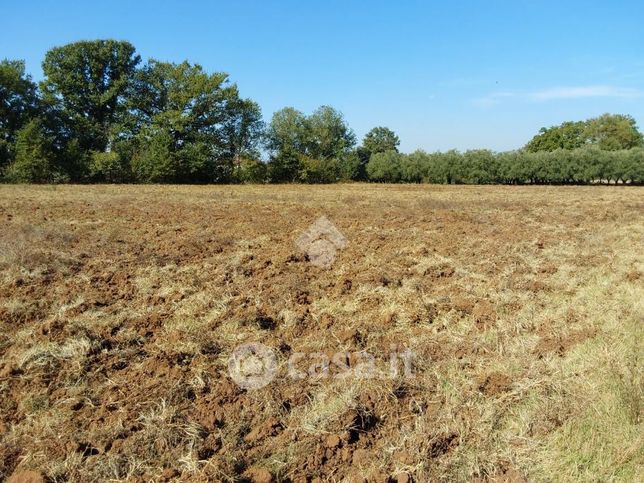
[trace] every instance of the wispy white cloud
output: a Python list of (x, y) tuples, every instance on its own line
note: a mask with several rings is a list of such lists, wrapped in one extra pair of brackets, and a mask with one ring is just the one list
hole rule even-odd
[(503, 99), (512, 98), (524, 101), (541, 102), (556, 100), (563, 100), (587, 98), (639, 98), (644, 97), (644, 91), (638, 89), (621, 87), (606, 85), (592, 85), (588, 86), (578, 86), (556, 87), (527, 92), (498, 92), (473, 100), (474, 104), (481, 107), (490, 107), (499, 104)]
[(587, 98), (602, 97), (625, 98), (633, 98), (642, 97), (644, 93), (637, 89), (620, 87), (605, 85), (596, 85), (592, 86), (557, 87), (533, 92), (529, 94), (529, 98), (538, 101), (544, 101), (560, 99), (570, 99)]

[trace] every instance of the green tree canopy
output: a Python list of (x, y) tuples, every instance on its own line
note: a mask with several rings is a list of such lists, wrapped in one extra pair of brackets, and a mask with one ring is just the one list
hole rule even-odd
[(24, 61), (16, 60), (1, 60), (0, 65), (0, 170), (9, 163), (13, 156), (13, 149), (18, 131), (37, 114), (38, 108), (37, 86), (25, 72), (25, 66)]
[(53, 181), (52, 151), (52, 140), (47, 135), (39, 118), (34, 118), (25, 124), (17, 133), (15, 160), (9, 166), (7, 172), (7, 178), (11, 181), (25, 183), (40, 183)]
[[(143, 65), (132, 44), (114, 40), (80, 41), (49, 50), (43, 62), (45, 78), (38, 87), (25, 72), (24, 61), (0, 60), (0, 174), (7, 180), (33, 182), (89, 181), (100, 182), (290, 182), (328, 183), (349, 180), (400, 182), (545, 184), (550, 183), (575, 184), (642, 184), (644, 176), (644, 139), (631, 115), (610, 114), (542, 129), (522, 150), (500, 153), (484, 150), (398, 153), (399, 138), (391, 129), (380, 126), (369, 130), (357, 150), (355, 136), (340, 112), (329, 106), (321, 106), (308, 116), (290, 106), (275, 113), (266, 129), (258, 103), (242, 98), (225, 73), (207, 73), (199, 64), (150, 61)], [(260, 159), (267, 153), (267, 164)]]
[(48, 50), (43, 63), (43, 71), (46, 79), (41, 83), (44, 98), (47, 103), (57, 106), (62, 112), (62, 117), (68, 124), (67, 129), (71, 130), (70, 136), (79, 140), (81, 148), (86, 150), (105, 151), (110, 144), (113, 125), (118, 122), (125, 111), (125, 98), (140, 58), (135, 52), (134, 46), (128, 42), (112, 40), (94, 40), (77, 42)]
[(382, 153), (388, 151), (398, 151), (398, 148), (400, 141), (397, 135), (393, 131), (386, 127), (375, 127), (368, 132), (363, 139), (362, 146), (365, 150), (371, 154)]
[(577, 122), (565, 122), (560, 125), (547, 128), (543, 127), (528, 143), (525, 148), (527, 152), (552, 151), (559, 149), (575, 149), (581, 147), (585, 144), (585, 137), (586, 123), (582, 121)]
[(267, 147), (272, 151), (274, 155), (280, 155), (286, 153), (293, 154), (306, 152), (309, 134), (306, 116), (301, 112), (291, 107), (286, 107), (274, 113), (273, 115), (266, 134), (267, 138)]
[(314, 182), (327, 182), (344, 177), (343, 172), (350, 171), (351, 162), (350, 157), (351, 150), (355, 143), (355, 136), (340, 112), (328, 106), (321, 106), (308, 117), (290, 106), (274, 113), (267, 131), (267, 146), (271, 153), (270, 170), (272, 181), (292, 181), (298, 179), (314, 180)]
[(356, 153), (358, 160), (358, 164), (356, 172), (356, 179), (361, 180), (367, 180), (366, 166), (373, 154), (382, 153), (389, 151), (398, 151), (398, 147), (400, 143), (398, 136), (391, 130), (385, 127), (375, 127), (366, 134), (363, 140), (362, 145), (357, 148)]
[(554, 151), (558, 149), (570, 150), (579, 148), (589, 145), (596, 145), (602, 149), (609, 150), (629, 149), (635, 147), (644, 146), (644, 138), (637, 128), (635, 120), (631, 116), (606, 114), (585, 121), (565, 122), (560, 125), (547, 128), (541, 128), (539, 132), (525, 147), (527, 152)]
[(335, 109), (329, 106), (321, 106), (310, 115), (307, 120), (307, 130), (306, 155), (312, 158), (325, 159), (340, 158), (349, 152), (356, 142), (355, 136), (353, 132), (346, 123), (341, 113)]
[(403, 175), (403, 163), (405, 159), (405, 156), (393, 150), (382, 153), (377, 153), (372, 156), (366, 168), (368, 175), (371, 180), (383, 182), (399, 182), (404, 180)]
[(249, 99), (242, 99), (236, 96), (228, 101), (226, 107), (226, 115), (222, 127), (222, 131), (224, 142), (224, 156), (235, 161), (235, 165), (239, 165), (242, 159), (256, 159), (260, 157), (260, 144), (263, 139), (264, 128), (265, 128), (260, 107), (257, 103)]
[(239, 99), (236, 85), (228, 83), (228, 75), (224, 73), (207, 74), (200, 65), (186, 62), (178, 64), (152, 60), (138, 72), (136, 81), (137, 93), (131, 104), (136, 115), (136, 153), (134, 157), (135, 171), (142, 181), (220, 182), (230, 180), (233, 169), (233, 157), (247, 153), (255, 145), (261, 116), (255, 103)]
[(605, 114), (587, 121), (585, 134), (589, 144), (596, 145), (601, 149), (608, 150), (618, 150), (644, 146), (644, 138), (638, 129), (634, 118), (628, 115), (615, 115)]
[(340, 112), (329, 106), (321, 106), (308, 117), (290, 106), (274, 113), (267, 133), (268, 147), (275, 154), (293, 153), (312, 158), (327, 159), (340, 157), (349, 152), (355, 144), (355, 136), (344, 120)]

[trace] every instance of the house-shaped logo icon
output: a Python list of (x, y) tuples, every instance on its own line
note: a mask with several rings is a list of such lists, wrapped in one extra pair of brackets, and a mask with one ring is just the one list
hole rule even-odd
[(329, 268), (335, 259), (337, 255), (338, 250), (345, 248), (348, 242), (346, 238), (325, 216), (321, 216), (296, 240), (296, 244), (299, 249), (307, 254), (309, 261), (315, 265), (322, 268)]

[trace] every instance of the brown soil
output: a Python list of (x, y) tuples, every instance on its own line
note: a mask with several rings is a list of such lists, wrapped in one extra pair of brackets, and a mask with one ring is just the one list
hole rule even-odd
[(571, 333), (572, 334), (558, 336), (556, 335), (543, 335), (533, 352), (540, 358), (548, 354), (555, 354), (559, 356), (565, 355), (568, 350), (575, 346), (596, 335), (597, 331), (591, 328)]
[[(461, 470), (453, 463), (466, 448), (484, 447), (491, 435), (478, 430), (486, 416), (469, 402), (492, 403), (522, 377), (539, 377), (537, 364), (550, 353), (563, 357), (571, 347), (597, 335), (585, 326), (583, 313), (562, 335), (550, 335), (548, 325), (517, 324), (516, 318), (529, 304), (537, 315), (563, 287), (559, 278), (563, 264), (577, 273), (612, 261), (603, 244), (586, 244), (587, 238), (642, 215), (631, 208), (641, 189), (388, 186), (350, 185), (329, 187), (22, 187), (0, 186), (0, 390), (0, 477), (12, 482), (132, 480), (231, 481), (418, 481), (467, 478), (522, 481), (525, 469), (507, 465), (507, 453), (479, 455), (486, 468)], [(333, 378), (293, 380), (283, 375), (256, 391), (240, 388), (228, 375), (228, 359), (236, 345), (251, 341), (273, 348), (281, 371), (292, 354), (347, 351), (346, 367), (355, 367), (360, 353), (369, 352), (385, 368), (392, 348), (414, 350), (415, 379), (390, 378), (352, 383)], [(349, 241), (328, 270), (313, 265), (294, 242), (320, 215), (325, 215)], [(526, 339), (525, 366), (507, 374), (486, 369), (502, 366), (507, 346), (519, 337)], [(455, 373), (465, 381), (454, 397), (447, 389)], [(630, 270), (624, 277), (637, 282), (640, 273)], [(597, 217), (610, 208), (611, 217)], [(343, 372), (332, 364), (331, 374)]]
[(478, 388), (482, 393), (488, 396), (494, 396), (508, 391), (511, 387), (512, 381), (510, 377), (504, 374), (496, 372), (479, 379)]

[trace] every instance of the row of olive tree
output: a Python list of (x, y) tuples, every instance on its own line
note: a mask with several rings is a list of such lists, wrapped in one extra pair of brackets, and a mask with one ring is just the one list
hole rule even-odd
[(417, 151), (408, 155), (390, 151), (372, 156), (367, 166), (367, 172), (370, 180), (381, 182), (389, 182), (465, 184), (566, 184), (619, 183), (644, 184), (644, 148), (635, 148), (615, 151), (603, 150), (595, 146), (589, 146), (570, 150), (541, 151), (537, 152), (519, 151), (495, 153), (487, 150), (471, 150), (463, 153), (456, 151), (429, 153)]
[(261, 177), (253, 180), (273, 182), (294, 181), (316, 183), (349, 180), (363, 180), (379, 182), (414, 182), (480, 184), (498, 183), (509, 184), (546, 184), (623, 183), (638, 184), (643, 182), (644, 160), (644, 139), (631, 116), (605, 114), (596, 118), (542, 129), (522, 150), (498, 153), (487, 150), (473, 150), (462, 153), (455, 151), (431, 154), (420, 151), (407, 155), (398, 152), (399, 138), (390, 130), (383, 127), (374, 128), (365, 137), (361, 146), (354, 150), (355, 137), (338, 112), (328, 107), (322, 107), (308, 117), (290, 107), (276, 113), (268, 129), (268, 137), (272, 155), (264, 171), (255, 170)]

